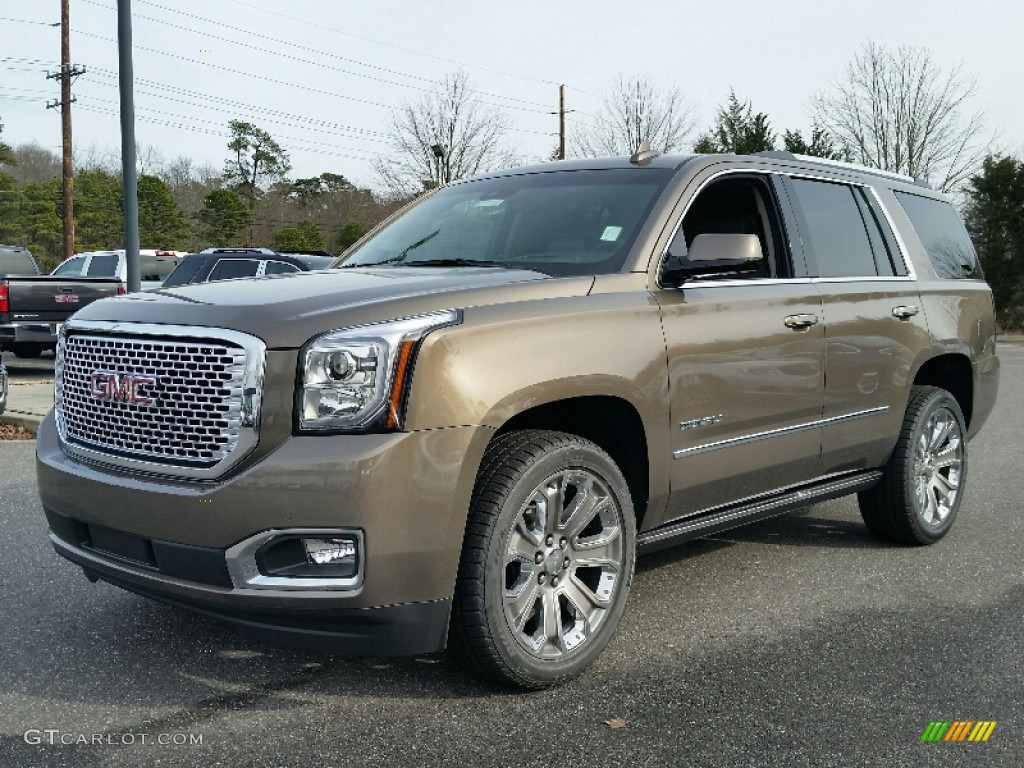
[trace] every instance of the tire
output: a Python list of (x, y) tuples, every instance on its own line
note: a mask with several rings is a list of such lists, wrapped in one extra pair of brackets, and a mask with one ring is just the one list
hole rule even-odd
[(953, 526), (964, 492), (968, 466), (965, 422), (958, 401), (946, 390), (928, 386), (914, 386), (912, 390), (899, 438), (878, 485), (858, 495), (860, 511), (869, 530), (880, 539), (900, 544), (923, 545), (935, 543), (946, 535)]
[(36, 344), (18, 343), (10, 346), (10, 350), (16, 357), (24, 359), (32, 359), (40, 357), (46, 347), (41, 344)]
[(580, 674), (596, 659), (613, 635), (625, 607), (634, 568), (636, 529), (634, 512), (627, 483), (613, 460), (600, 447), (578, 436), (553, 431), (523, 430), (498, 436), (485, 453), (471, 503), (453, 603), (450, 646), (456, 658), (476, 674), (505, 685), (533, 690), (552, 686)]

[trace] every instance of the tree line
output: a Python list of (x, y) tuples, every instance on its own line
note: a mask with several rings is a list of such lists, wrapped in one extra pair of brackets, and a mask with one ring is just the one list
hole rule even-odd
[[(138, 186), (140, 245), (145, 248), (196, 251), (209, 246), (262, 246), (291, 251), (343, 251), (396, 207), (396, 202), (352, 183), (340, 174), (325, 172), (315, 177), (289, 179), (287, 155), (266, 132), (244, 121), (232, 121), (228, 160), (221, 172), (183, 156), (166, 162), (153, 147), (140, 152)], [(45, 271), (63, 260), (61, 160), (57, 155), (35, 144), (12, 147), (0, 141), (0, 242), (27, 245)], [(88, 156), (78, 161), (74, 181), (75, 252), (123, 248), (123, 200), (119, 158)]]

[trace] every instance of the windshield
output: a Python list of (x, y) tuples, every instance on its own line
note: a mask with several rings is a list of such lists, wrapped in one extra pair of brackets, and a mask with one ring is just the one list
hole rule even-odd
[(368, 265), (436, 266), (470, 266), (476, 261), (482, 265), (534, 270), (552, 275), (578, 275), (616, 272), (620, 267), (654, 203), (673, 171), (647, 168), (539, 173), (468, 182), (446, 188), (408, 210), (356, 250), (339, 268)]

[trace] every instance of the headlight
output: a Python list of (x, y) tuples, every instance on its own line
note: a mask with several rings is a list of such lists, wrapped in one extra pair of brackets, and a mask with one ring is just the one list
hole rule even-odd
[(458, 311), (449, 310), (412, 317), (333, 331), (314, 338), (300, 352), (300, 385), (297, 395), (298, 427), (300, 431), (315, 432), (356, 430), (371, 427), (398, 428), (401, 408), (417, 345), (427, 333), (434, 329), (458, 323), (462, 317)]

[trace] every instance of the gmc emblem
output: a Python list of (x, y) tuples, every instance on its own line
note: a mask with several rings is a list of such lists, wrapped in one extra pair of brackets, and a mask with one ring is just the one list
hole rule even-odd
[(58, 294), (54, 296), (54, 298), (56, 303), (79, 303), (79, 297), (74, 294)]
[(105, 371), (95, 371), (91, 374), (90, 387), (90, 395), (97, 399), (129, 402), (141, 405), (153, 405), (156, 401), (154, 397), (148, 397), (140, 392), (140, 387), (155, 387), (159, 381), (156, 377), (132, 374), (121, 374)]

